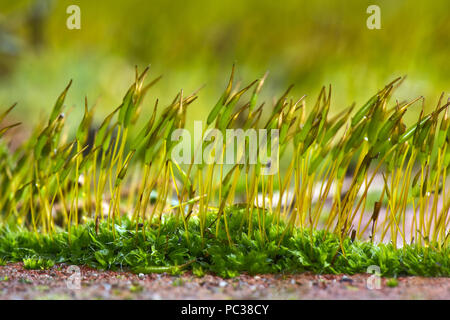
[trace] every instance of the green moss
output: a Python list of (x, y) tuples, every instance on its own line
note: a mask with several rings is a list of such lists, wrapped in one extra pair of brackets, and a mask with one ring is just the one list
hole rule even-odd
[[(157, 272), (161, 269), (165, 272), (178, 273), (187, 270), (193, 270), (196, 275), (200, 276), (207, 272), (226, 277), (232, 277), (244, 272), (252, 274), (265, 273), (298, 273), (309, 271), (316, 273), (346, 274), (365, 273), (370, 265), (380, 266), (382, 276), (414, 275), (427, 276), (450, 276), (450, 250), (446, 247), (439, 250), (432, 247), (406, 246), (398, 250), (389, 244), (375, 244), (347, 239), (343, 241), (344, 256), (341, 250), (339, 238), (333, 234), (317, 231), (294, 229), (280, 240), (282, 232), (285, 226), (272, 223), (272, 217), (268, 215), (264, 224), (248, 233), (248, 225), (245, 221), (244, 210), (228, 210), (227, 219), (232, 240), (231, 246), (223, 229), (215, 236), (215, 215), (208, 215), (205, 233), (212, 235), (202, 238), (197, 218), (190, 219), (188, 227), (189, 239), (182, 223), (171, 217), (164, 219), (160, 226), (145, 226), (145, 237), (142, 228), (137, 232), (134, 224), (126, 218), (115, 227), (115, 236), (106, 222), (100, 223), (97, 235), (94, 222), (72, 228), (71, 242), (66, 231), (61, 230), (51, 235), (38, 234), (16, 227), (5, 227), (0, 230), (0, 257), (8, 262), (21, 261), (32, 256), (37, 260), (90, 266), (95, 268), (119, 270), (128, 270), (136, 272)], [(258, 219), (255, 214), (253, 224), (258, 226)]]
[(54, 266), (54, 261), (50, 259), (47, 259), (39, 257), (31, 257), (27, 258), (23, 258), (23, 265), (25, 269), (31, 270), (35, 270), (39, 269), (41, 270), (45, 270), (49, 269)]
[(386, 283), (387, 286), (393, 288), (398, 286), (398, 280), (395, 278), (390, 278), (392, 279), (388, 279)]

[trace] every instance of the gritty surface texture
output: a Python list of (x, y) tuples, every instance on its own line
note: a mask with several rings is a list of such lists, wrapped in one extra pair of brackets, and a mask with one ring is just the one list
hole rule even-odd
[[(85, 267), (79, 267), (79, 273), (71, 267), (63, 264), (54, 266), (48, 270), (25, 270), (20, 262), (0, 267), (0, 299), (450, 299), (450, 278), (399, 277), (397, 287), (389, 287), (385, 278), (381, 278), (381, 288), (377, 290), (371, 290), (367, 289), (368, 274), (359, 274), (350, 276), (342, 275), (316, 275), (308, 273), (293, 275), (268, 275), (250, 276), (244, 274), (232, 279), (225, 279), (215, 276), (209, 275), (199, 278), (187, 272), (179, 276), (173, 276), (165, 274), (158, 274), (138, 275), (127, 272), (101, 271)], [(75, 288), (77, 284), (75, 277), (80, 274), (80, 289)]]

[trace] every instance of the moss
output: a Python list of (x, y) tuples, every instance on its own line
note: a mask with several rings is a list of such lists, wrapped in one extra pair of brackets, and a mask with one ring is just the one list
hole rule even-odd
[[(232, 215), (228, 213), (228, 222), (233, 244), (228, 244), (226, 232), (220, 229), (218, 235), (202, 238), (198, 218), (190, 219), (188, 227), (189, 239), (182, 223), (171, 216), (164, 220), (159, 227), (154, 225), (145, 227), (145, 238), (142, 228), (137, 233), (135, 226), (130, 220), (124, 219), (121, 224), (117, 224), (115, 236), (106, 222), (100, 223), (97, 234), (94, 222), (72, 228), (70, 242), (66, 231), (60, 230), (51, 235), (42, 235), (16, 227), (0, 228), (0, 257), (9, 262), (19, 261), (31, 255), (36, 259), (88, 266), (104, 269), (156, 272), (155, 268), (165, 268), (166, 272), (179, 273), (190, 269), (200, 276), (206, 273), (212, 273), (225, 277), (232, 277), (244, 272), (252, 274), (265, 273), (298, 273), (309, 271), (316, 273), (346, 274), (365, 273), (370, 265), (380, 266), (382, 276), (416, 275), (425, 276), (450, 276), (450, 250), (446, 248), (423, 247), (414, 245), (396, 249), (391, 244), (376, 244), (348, 239), (344, 239), (343, 244), (345, 255), (341, 253), (340, 241), (337, 236), (321, 231), (302, 230), (295, 228), (280, 241), (285, 226), (270, 223), (272, 216), (268, 215), (261, 229), (253, 229), (249, 236), (248, 225), (245, 221), (243, 210), (234, 210)], [(215, 214), (207, 215), (208, 227), (204, 232), (213, 234), (215, 230)], [(259, 219), (255, 216), (252, 223), (257, 225)]]
[(391, 278), (387, 280), (386, 285), (389, 287), (393, 288), (398, 286), (398, 280), (395, 278)]

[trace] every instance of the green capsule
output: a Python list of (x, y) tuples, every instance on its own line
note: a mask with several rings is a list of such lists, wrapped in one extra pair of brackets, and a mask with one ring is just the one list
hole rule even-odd
[(232, 115), (230, 120), (226, 126), (226, 128), (232, 128), (234, 124), (238, 118), (243, 112), (243, 111), (249, 107), (249, 103), (247, 103), (240, 108)]
[(259, 80), (258, 84), (255, 88), (251, 97), (249, 105), (249, 110), (250, 112), (253, 111), (253, 110), (256, 105), (258, 96), (261, 89), (264, 83), (266, 78), (267, 78), (268, 72), (266, 72), (263, 77)]
[(226, 89), (225, 90), (214, 107), (209, 114), (207, 118), (207, 125), (209, 126), (217, 117), (219, 113), (225, 106), (225, 104), (228, 99), (231, 92), (234, 75), (235, 67), (234, 63), (233, 65), (231, 75)]
[(129, 105), (126, 111), (124, 119), (124, 126), (125, 128), (129, 127), (130, 124), (133, 117), (135, 116), (138, 111), (138, 105), (132, 101)]
[(70, 87), (72, 83), (72, 80), (70, 80), (69, 83), (62, 93), (61, 93), (56, 102), (52, 110), (49, 120), (48, 124), (51, 124), (58, 116), (61, 112), (68, 90)]
[(223, 111), (223, 112), (217, 120), (217, 126), (219, 129), (219, 130), (223, 131), (226, 129), (226, 125), (230, 122), (231, 118), (231, 115), (233, 111), (233, 108), (237, 101), (232, 104), (234, 105), (228, 105)]
[(284, 121), (283, 120), (283, 113), (280, 113), (280, 115), (278, 119), (278, 128), (280, 128), (280, 132), (279, 137), (281, 145), (284, 145), (285, 143), (286, 137), (291, 124), (290, 122)]
[(301, 154), (304, 154), (307, 150), (316, 140), (319, 128), (320, 121), (318, 122), (316, 122), (309, 132), (306, 138), (303, 143), (303, 148)]
[[(162, 146), (162, 140), (158, 140), (155, 145), (152, 145), (145, 149), (144, 158), (144, 160), (145, 164), (150, 165), (153, 160), (154, 156), (159, 148)], [(155, 149), (155, 153), (154, 151)]]
[(438, 137), (438, 147), (442, 149), (446, 141), (448, 132), (449, 132), (450, 122), (449, 118), (448, 117), (448, 106), (441, 121), (441, 124), (439, 128)]
[(231, 115), (233, 111), (235, 106), (239, 100), (241, 96), (253, 86), (257, 81), (257, 79), (250, 84), (232, 96), (229, 102), (227, 103), (223, 112), (218, 119), (218, 128), (222, 131), (226, 129), (226, 126), (229, 122), (231, 118)]
[[(107, 132), (106, 132), (102, 142), (101, 143), (102, 150), (105, 152), (108, 150), (111, 142), (112, 137), (112, 133), (113, 133), (118, 123), (116, 123), (110, 128), (109, 128)], [(96, 149), (99, 146), (95, 146)], [(117, 136), (116, 139), (118, 138)]]
[(50, 126), (48, 126), (41, 132), (42, 133), (38, 136), (37, 141), (34, 147), (34, 154), (36, 159), (40, 159), (42, 155), (42, 152), (46, 144), (50, 138), (50, 133), (52, 129)]
[(399, 157), (398, 156), (397, 151), (393, 152), (393, 155), (386, 160), (385, 160), (387, 167), (387, 172), (392, 172), (395, 167), (396, 159), (398, 158), (402, 159)]
[(384, 120), (384, 112), (381, 105), (377, 104), (374, 110), (368, 125), (367, 135), (369, 143), (374, 143), (376, 140), (380, 127)]
[(153, 113), (151, 117), (147, 123), (138, 134), (134, 140), (131, 146), (131, 150), (137, 150), (147, 142), (147, 138), (150, 136), (152, 127), (153, 127), (155, 121), (157, 109), (158, 101), (157, 99)]
[[(317, 127), (320, 123), (322, 114), (318, 114), (317, 116), (317, 112), (312, 111), (309, 115), (305, 123), (298, 133), (296, 133), (295, 142), (295, 144), (300, 144), (298, 143), (304, 142), (313, 126), (313, 123), (317, 124)], [(315, 117), (318, 116), (317, 118)]]
[(392, 145), (390, 139), (388, 139), (384, 141), (379, 141), (376, 145), (372, 146), (370, 150), (369, 151), (369, 155), (373, 158), (377, 157), (378, 155), (382, 155), (386, 154), (387, 151), (391, 149)]
[(16, 203), (20, 201), (25, 193), (25, 192), (32, 182), (31, 181), (29, 182), (24, 184), (17, 189), (14, 193), (14, 198)]
[(59, 171), (61, 170), (67, 159), (72, 151), (74, 144), (75, 146), (75, 141), (72, 142), (67, 144), (59, 148), (56, 153), (56, 157), (53, 165), (52, 172), (54, 174)]
[(89, 129), (91, 126), (92, 121), (93, 117), (93, 107), (90, 112), (88, 109), (87, 101), (87, 97), (85, 100), (85, 110), (84, 115), (80, 124), (78, 127), (76, 134), (76, 137), (79, 142), (83, 144), (87, 139), (89, 131)]
[(60, 181), (62, 182), (66, 179), (70, 172), (73, 167), (73, 163), (84, 151), (87, 147), (88, 146), (84, 146), (80, 151), (76, 153), (70, 158), (68, 158), (68, 159), (64, 165), (62, 170), (60, 170)]
[(369, 155), (366, 155), (361, 164), (356, 175), (356, 180), (358, 184), (361, 184), (366, 176), (367, 175), (367, 171), (370, 165), (372, 159), (371, 158)]
[(15, 103), (0, 115), (0, 124), (6, 116), (16, 107), (17, 103)]
[(398, 150), (398, 157), (395, 158), (395, 166), (396, 168), (400, 168), (402, 164), (402, 158), (407, 150), (407, 144), (402, 144)]
[(219, 100), (213, 108), (209, 114), (207, 120), (207, 125), (210, 125), (216, 118), (221, 110), (225, 105), (225, 103), (228, 97), (226, 94), (227, 93), (223, 93)]
[(118, 123), (123, 126), (127, 128), (127, 124), (130, 119), (131, 115), (128, 110), (130, 110), (129, 109), (133, 103), (133, 97), (135, 92), (135, 88), (136, 86), (134, 83), (128, 90), (124, 98), (123, 99), (121, 106), (120, 104), (120, 109), (118, 119)]
[(293, 87), (295, 85), (290, 85), (283, 95), (281, 96), (275, 105), (275, 106), (273, 110), (272, 114), (276, 114), (280, 112), (283, 108), (285, 106), (284, 102), (285, 102), (287, 96)]
[(423, 126), (420, 127), (416, 135), (413, 140), (413, 143), (415, 147), (420, 148), (423, 144), (430, 131), (432, 124), (432, 119), (430, 118), (429, 120), (425, 122)]
[(377, 143), (385, 141), (390, 137), (394, 128), (399, 122), (403, 116), (406, 111), (406, 107), (401, 109), (397, 110), (387, 121), (380, 129), (377, 138)]
[(122, 106), (119, 106), (104, 119), (97, 132), (95, 139), (94, 146), (97, 147), (102, 145), (105, 139), (108, 128), (112, 119), (112, 118), (115, 114), (121, 107)]
[(408, 141), (410, 139), (415, 137), (417, 132), (419, 131), (418, 129), (431, 119), (431, 115), (427, 115), (426, 117), (422, 118), (422, 113), (421, 115), (418, 122), (406, 130), (400, 137), (398, 142), (401, 143)]
[(122, 167), (117, 176), (117, 178), (115, 182), (115, 186), (117, 187), (123, 179), (124, 179), (128, 169), (130, 161), (134, 154), (134, 151), (131, 151), (127, 156)]
[(401, 143), (403, 143), (407, 141), (413, 137), (417, 129), (417, 126), (415, 125), (406, 130), (400, 137), (398, 142)]
[(332, 148), (331, 151), (332, 160), (334, 161), (338, 160), (337, 162), (339, 163), (342, 159), (342, 157), (344, 153), (342, 146), (342, 142), (335, 146), (337, 147)]
[(328, 130), (326, 130), (323, 138), (321, 142), (322, 147), (323, 146), (327, 144), (332, 138), (336, 136), (337, 132), (342, 128), (347, 121), (348, 117), (348, 115), (340, 119)]
[(326, 130), (325, 126), (328, 113), (329, 108), (328, 105), (327, 106), (323, 108), (321, 115), (321, 120), (319, 126), (318, 135), (317, 135), (320, 140), (324, 135)]
[(358, 126), (354, 128), (353, 132), (351, 132), (350, 137), (345, 145), (344, 150), (344, 152), (347, 152), (353, 148), (357, 149), (358, 148), (359, 148), (365, 136), (367, 125), (367, 119), (365, 119), (357, 125)]
[(260, 107), (254, 112), (250, 113), (245, 123), (244, 124), (244, 131), (250, 128), (254, 128), (257, 127), (257, 123), (258, 124), (262, 114), (262, 111), (264, 104), (263, 102)]

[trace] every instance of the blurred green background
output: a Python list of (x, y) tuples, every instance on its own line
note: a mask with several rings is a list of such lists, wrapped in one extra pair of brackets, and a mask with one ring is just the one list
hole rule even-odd
[[(326, 0), (306, 1), (293, 0), (275, 1), (252, 0), (248, 1), (160, 1), (14, 0), (0, 0), (0, 105), (3, 109), (15, 102), (19, 103), (13, 116), (26, 123), (33, 123), (48, 113), (58, 95), (71, 78), (74, 82), (67, 99), (67, 105), (74, 107), (71, 116), (75, 123), (82, 116), (84, 95), (93, 103), (97, 101), (99, 115), (105, 114), (120, 104), (122, 98), (134, 77), (134, 64), (142, 68), (151, 63), (150, 78), (163, 74), (163, 78), (146, 98), (144, 109), (150, 110), (158, 97), (164, 107), (182, 88), (188, 93), (205, 84), (196, 103), (192, 105), (188, 120), (204, 119), (224, 88), (233, 62), (237, 63), (237, 78), (244, 85), (270, 71), (262, 95), (269, 103), (291, 84), (296, 84), (291, 94), (295, 99), (306, 93), (309, 106), (313, 104), (322, 85), (333, 84), (333, 110), (337, 111), (355, 101), (359, 106), (385, 84), (398, 76), (407, 75), (407, 80), (395, 96), (400, 100), (425, 95), (428, 110), (434, 107), (441, 92), (450, 92), (450, 72), (450, 4), (448, 0), (374, 1), (330, 1)], [(381, 9), (381, 30), (370, 30), (366, 27), (367, 7), (376, 3)], [(72, 3), (81, 8), (81, 30), (70, 30), (66, 28), (67, 8)], [(421, 108), (419, 104), (411, 109), (409, 119), (416, 119)]]

